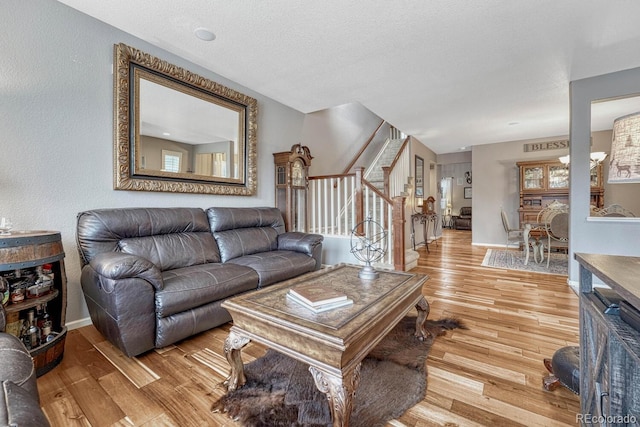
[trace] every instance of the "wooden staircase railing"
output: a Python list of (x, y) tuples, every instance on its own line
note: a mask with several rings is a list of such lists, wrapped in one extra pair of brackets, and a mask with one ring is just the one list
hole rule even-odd
[(363, 177), (364, 168), (358, 167), (353, 174), (343, 174), (309, 177), (309, 231), (325, 235), (350, 236), (352, 231), (369, 216), (386, 230), (388, 234), (386, 255), (379, 263), (393, 265), (394, 269), (404, 271), (405, 265), (404, 249), (405, 245), (404, 237), (405, 219), (404, 207), (405, 197), (401, 195), (390, 199)]

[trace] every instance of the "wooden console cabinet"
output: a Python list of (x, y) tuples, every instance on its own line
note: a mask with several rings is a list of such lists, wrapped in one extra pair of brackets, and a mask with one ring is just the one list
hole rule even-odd
[(0, 235), (0, 275), (8, 274), (17, 270), (24, 271), (29, 271), (46, 264), (50, 264), (53, 275), (53, 285), (51, 291), (31, 298), (25, 297), (21, 302), (7, 302), (5, 309), (7, 316), (7, 332), (20, 336), (20, 326), (25, 320), (27, 313), (46, 304), (51, 323), (51, 340), (34, 347), (29, 350), (33, 359), (37, 377), (43, 375), (61, 362), (63, 355), (67, 329), (65, 325), (66, 315), (67, 296), (66, 292), (67, 282), (64, 264), (64, 253), (60, 233), (53, 231), (12, 231), (10, 235)]
[(597, 277), (631, 305), (636, 308), (640, 308), (640, 258), (636, 257), (575, 253), (575, 258), (580, 264), (580, 391), (581, 409), (577, 419), (582, 425), (611, 426), (640, 426), (640, 332), (632, 327), (615, 314), (605, 314), (603, 305), (593, 292), (593, 276)]
[[(536, 223), (538, 213), (549, 204), (555, 200), (562, 203), (568, 204), (569, 194), (569, 166), (562, 163), (557, 160), (544, 160), (542, 161), (526, 161), (515, 163), (519, 168), (520, 205), (519, 210), (520, 228), (524, 228), (525, 223)], [(602, 175), (602, 163), (591, 169), (591, 204), (602, 209), (604, 202), (604, 191)]]

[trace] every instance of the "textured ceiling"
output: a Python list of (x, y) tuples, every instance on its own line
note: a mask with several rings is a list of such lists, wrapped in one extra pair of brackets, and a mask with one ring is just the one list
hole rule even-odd
[[(453, 152), (470, 145), (565, 135), (569, 133), (569, 81), (640, 66), (640, 2), (628, 0), (454, 0), (324, 0), (320, 1), (280, 0), (192, 0), (178, 3), (174, 0), (110, 0), (90, 2), (82, 0), (59, 1), (302, 112), (307, 113), (356, 101), (404, 132), (410, 134), (437, 153)], [(601, 128), (610, 128), (613, 117), (631, 112), (602, 107)], [(194, 37), (195, 28), (206, 27), (216, 34), (216, 40), (207, 43)]]

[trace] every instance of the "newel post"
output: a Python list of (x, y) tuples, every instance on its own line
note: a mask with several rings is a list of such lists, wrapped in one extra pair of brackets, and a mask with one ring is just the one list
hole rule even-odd
[(382, 166), (383, 176), (383, 183), (384, 195), (388, 197), (389, 197), (390, 193), (390, 182), (389, 184), (390, 179), (391, 167), (389, 166)]
[(392, 219), (393, 241), (393, 251), (394, 269), (398, 271), (405, 271), (405, 265), (405, 200), (405, 196), (397, 196), (392, 198), (393, 203), (392, 208)]

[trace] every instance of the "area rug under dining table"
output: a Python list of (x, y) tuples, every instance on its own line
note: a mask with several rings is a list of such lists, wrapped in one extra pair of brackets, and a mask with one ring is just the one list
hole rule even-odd
[(551, 253), (550, 258), (549, 267), (547, 268), (546, 252), (544, 261), (538, 263), (533, 259), (533, 255), (530, 255), (528, 264), (525, 266), (525, 255), (523, 251), (517, 250), (488, 249), (481, 265), (487, 267), (524, 271), (548, 274), (564, 275), (568, 275), (568, 255), (561, 253)]
[[(424, 399), (427, 379), (425, 363), (434, 339), (450, 330), (467, 328), (462, 322), (453, 318), (445, 318), (438, 320), (427, 320), (425, 327), (432, 335), (423, 341), (414, 337), (416, 317), (407, 316), (379, 343), (363, 361), (360, 384), (356, 391), (351, 422), (351, 427), (370, 427), (383, 426), (390, 420), (400, 416), (409, 408)], [(212, 405), (212, 411), (225, 413), (241, 425), (247, 427), (282, 427), (286, 426), (325, 427), (331, 425), (331, 416), (326, 396), (317, 389), (310, 374), (308, 365), (269, 349), (265, 356), (245, 365), (246, 385), (228, 393)]]

